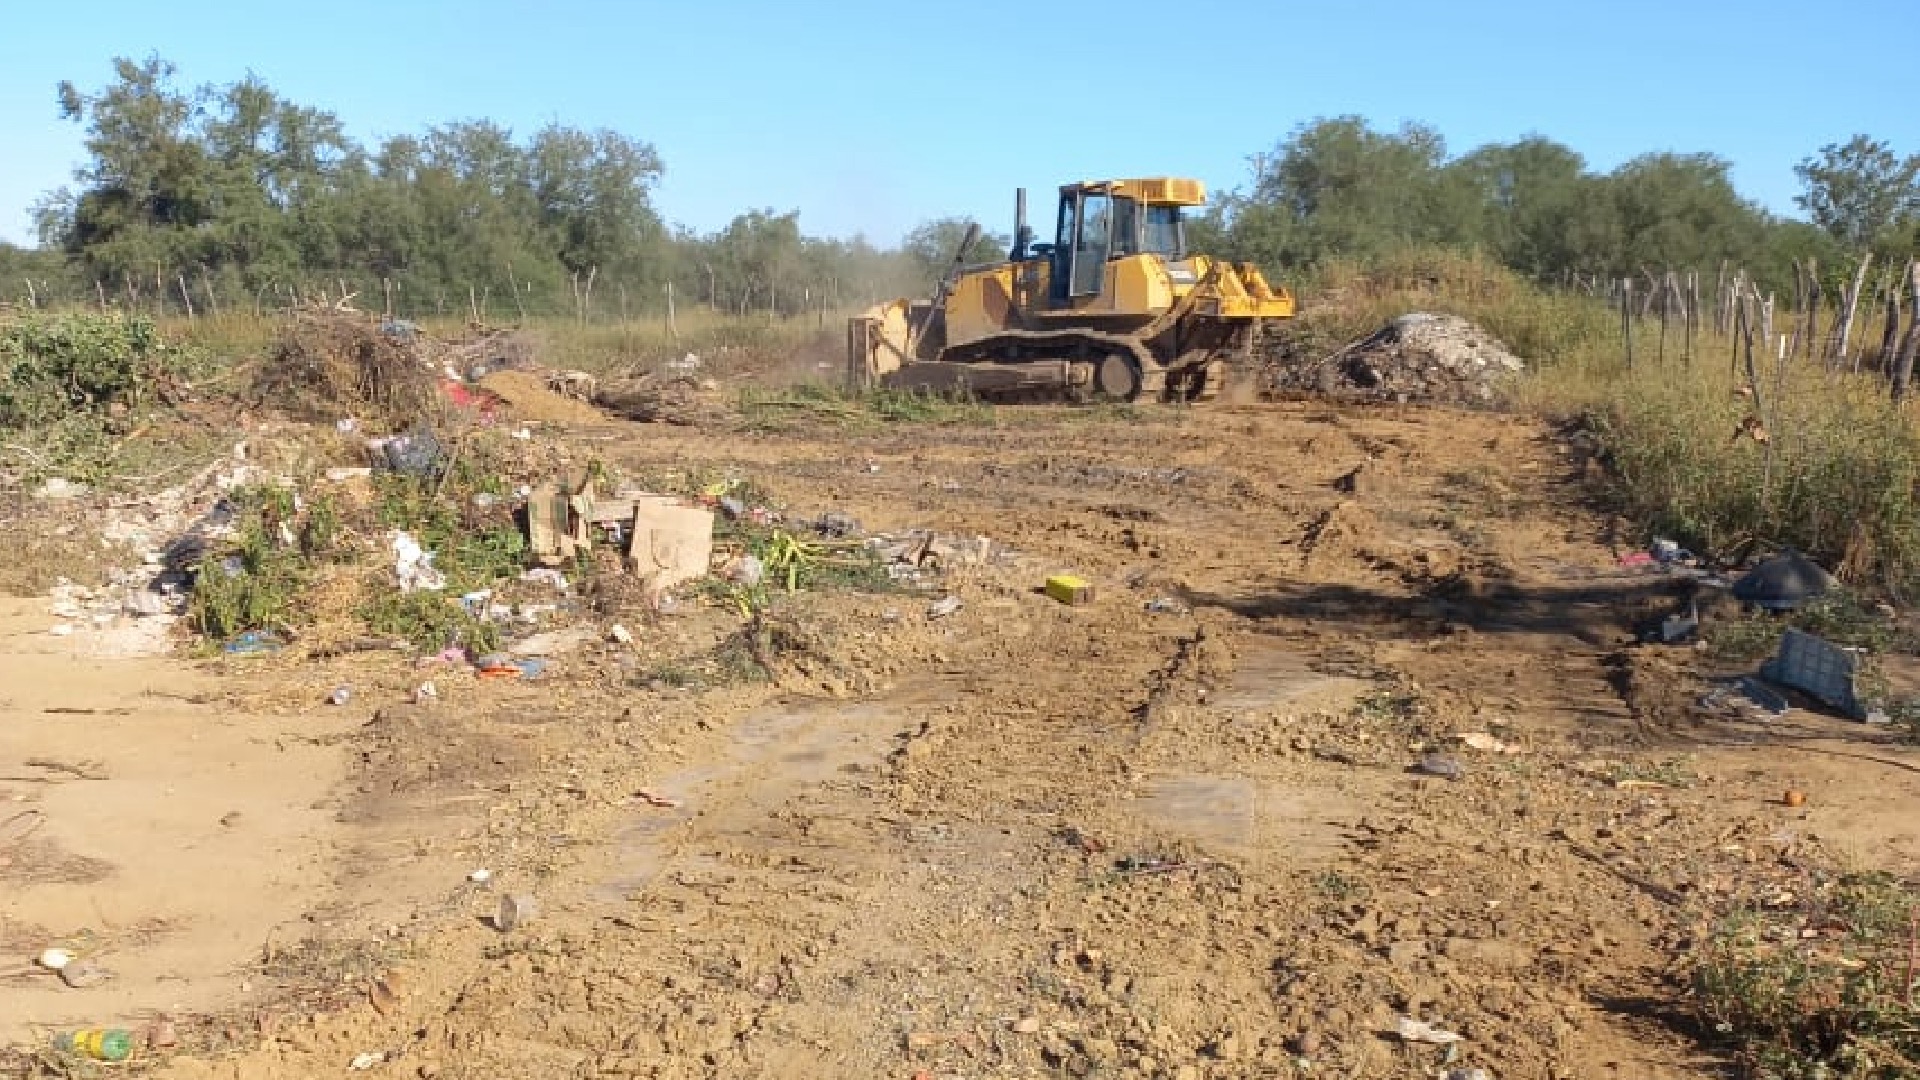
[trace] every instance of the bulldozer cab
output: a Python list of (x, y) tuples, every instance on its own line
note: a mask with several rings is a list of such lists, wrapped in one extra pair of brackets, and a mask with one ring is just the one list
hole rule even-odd
[(1070, 307), (1076, 299), (1100, 295), (1105, 285), (1107, 266), (1111, 260), (1152, 253), (1171, 263), (1186, 257), (1182, 207), (1202, 204), (1203, 194), (1198, 180), (1158, 179), (1073, 184), (1061, 187), (1055, 243), (1043, 253), (1050, 261), (1050, 307)]

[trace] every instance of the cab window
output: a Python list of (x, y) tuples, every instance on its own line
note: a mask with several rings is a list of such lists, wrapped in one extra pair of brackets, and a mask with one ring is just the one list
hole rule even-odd
[(1145, 211), (1144, 243), (1146, 251), (1157, 253), (1171, 260), (1177, 260), (1185, 257), (1183, 227), (1180, 206), (1148, 206)]

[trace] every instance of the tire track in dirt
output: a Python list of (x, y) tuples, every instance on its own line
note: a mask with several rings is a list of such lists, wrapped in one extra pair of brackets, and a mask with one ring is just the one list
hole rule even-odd
[[(1137, 419), (1031, 418), (1000, 426), (758, 434), (641, 428), (617, 453), (630, 466), (735, 468), (764, 482), (795, 510), (846, 510), (875, 530), (914, 526), (989, 536), (1023, 554), (1013, 564), (964, 568), (951, 583), (966, 607), (938, 624), (883, 624), (870, 604), (821, 598), (812, 615), (844, 624), (845, 662), (901, 672), (862, 701), (778, 700), (756, 689), (661, 701), (627, 692), (547, 726), (510, 799), (528, 837), (564, 830), (572, 842), (539, 885), (548, 914), (505, 938), (468, 924), (420, 946), (423, 987), (397, 1015), (330, 1018), (236, 1066), (183, 1066), (179, 1075), (334, 1075), (353, 1046), (395, 1046), (384, 1075), (713, 1077), (1104, 1075), (1150, 1077), (1429, 1076), (1446, 1067), (1485, 1067), (1501, 1078), (1710, 1076), (1683, 1028), (1681, 992), (1666, 978), (1683, 920), (1672, 898), (1707, 886), (1719, 847), (1763, 848), (1771, 824), (1692, 789), (1615, 786), (1590, 755), (1629, 752), (1647, 736), (1608, 681), (1608, 660), (1643, 587), (1613, 575), (1602, 522), (1575, 501), (1577, 472), (1543, 427), (1489, 414), (1296, 406), (1155, 411)], [(1044, 574), (1065, 568), (1096, 582), (1095, 604), (1066, 608), (1035, 593)], [(1383, 1035), (1407, 1015), (1463, 1034), (1457, 1054)], [(1461, 762), (1459, 780), (1409, 774), (1407, 767), (1437, 748)], [(1523, 753), (1469, 754), (1454, 736), (1492, 730)], [(670, 811), (625, 797), (640, 786), (681, 801)], [(1145, 602), (1165, 596), (1189, 611), (1150, 615)], [(912, 659), (885, 646), (889, 634), (913, 639)]]

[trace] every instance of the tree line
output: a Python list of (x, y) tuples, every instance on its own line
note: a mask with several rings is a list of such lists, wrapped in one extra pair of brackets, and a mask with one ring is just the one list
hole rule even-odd
[(354, 296), (359, 306), (417, 314), (646, 313), (666, 307), (672, 282), (680, 303), (745, 313), (829, 310), (931, 286), (967, 225), (958, 219), (927, 222), (896, 246), (804, 235), (797, 211), (749, 210), (711, 234), (667, 226), (652, 201), (665, 164), (652, 144), (618, 132), (551, 124), (523, 138), (489, 120), (455, 122), (365, 145), (349, 136), (335, 114), (289, 101), (255, 76), (224, 86), (182, 87), (171, 62), (116, 60), (114, 81), (91, 94), (63, 82), (56, 93), (60, 115), (84, 128), (86, 158), (70, 185), (48, 194), (34, 209), (40, 249), (0, 248), (0, 280), (29, 304), (61, 299), (145, 308), (277, 307), (311, 298)]
[(1540, 135), (1485, 146), (1451, 157), (1441, 134), (1420, 123), (1385, 132), (1353, 116), (1315, 120), (1296, 129), (1270, 152), (1254, 157), (1249, 185), (1217, 201), (1197, 231), (1208, 244), (1235, 258), (1298, 270), (1336, 259), (1368, 260), (1406, 248), (1429, 247), (1475, 250), (1539, 281), (1628, 277), (1674, 267), (1742, 266), (1771, 288), (1791, 289), (1797, 264), (1822, 266), (1841, 276), (1869, 251), (1883, 264), (1897, 264), (1920, 250), (1920, 155), (1899, 157), (1888, 145), (1864, 135), (1821, 148), (1796, 166), (1806, 221), (1783, 217), (1740, 195), (1730, 179), (1730, 162), (1709, 153), (1647, 153), (1604, 173), (1595, 171), (1572, 149)]
[[(70, 185), (50, 193), (34, 208), (40, 248), (0, 247), (0, 294), (26, 303), (85, 302), (146, 308), (280, 307), (312, 297), (355, 296), (360, 307), (406, 314), (655, 314), (674, 301), (739, 313), (835, 310), (898, 294), (923, 295), (950, 263), (968, 222), (954, 217), (924, 223), (895, 245), (806, 235), (796, 211), (748, 210), (711, 233), (667, 225), (652, 200), (666, 164), (652, 144), (623, 133), (552, 124), (523, 137), (489, 120), (452, 122), (367, 145), (349, 136), (335, 114), (287, 100), (255, 76), (224, 86), (182, 87), (170, 62), (116, 59), (114, 80), (92, 93), (63, 82), (56, 90), (60, 114), (84, 129), (86, 158)], [(1867, 135), (1824, 147), (1798, 165), (1805, 221), (1777, 216), (1737, 193), (1726, 161), (1710, 154), (1649, 153), (1602, 174), (1571, 149), (1539, 135), (1451, 156), (1440, 134), (1419, 123), (1379, 131), (1357, 116), (1306, 122), (1253, 162), (1246, 184), (1224, 195), (1192, 228), (1194, 247), (1260, 263), (1284, 281), (1336, 260), (1367, 261), (1415, 246), (1475, 250), (1542, 281), (1729, 262), (1783, 288), (1808, 261), (1842, 274), (1848, 259), (1871, 250), (1893, 265), (1920, 247), (1920, 156), (1903, 158)], [(986, 233), (966, 257), (985, 261), (1005, 253), (1005, 237)]]

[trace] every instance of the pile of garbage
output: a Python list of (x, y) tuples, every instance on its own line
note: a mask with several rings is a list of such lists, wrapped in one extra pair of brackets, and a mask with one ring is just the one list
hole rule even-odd
[(474, 405), (478, 383), (497, 372), (527, 370), (535, 366), (534, 345), (519, 332), (477, 326), (460, 339), (440, 340), (427, 335), (409, 320), (376, 317), (355, 311), (328, 308), (301, 311), (288, 321), (271, 351), (253, 375), (251, 399), (297, 419), (332, 422), (343, 415), (402, 423), (432, 413), (448, 402), (464, 406)]
[(1522, 371), (1525, 363), (1485, 330), (1459, 316), (1417, 312), (1395, 318), (1378, 330), (1313, 363), (1269, 363), (1266, 390), (1281, 393), (1308, 393), (1348, 401), (1482, 405), (1494, 402), (1502, 385)]
[(90, 587), (62, 579), (51, 589), (49, 612), (59, 620), (50, 631), (57, 636), (82, 636), (85, 653), (105, 657), (163, 655), (171, 649), (174, 626), (186, 612), (192, 588), (192, 572), (206, 552), (232, 533), (233, 513), (224, 495), (242, 486), (260, 482), (267, 477), (263, 468), (244, 461), (244, 447), (237, 447), (234, 457), (213, 462), (180, 484), (139, 497), (118, 499), (92, 512), (103, 544), (131, 552), (132, 560), (106, 570), (104, 584)]

